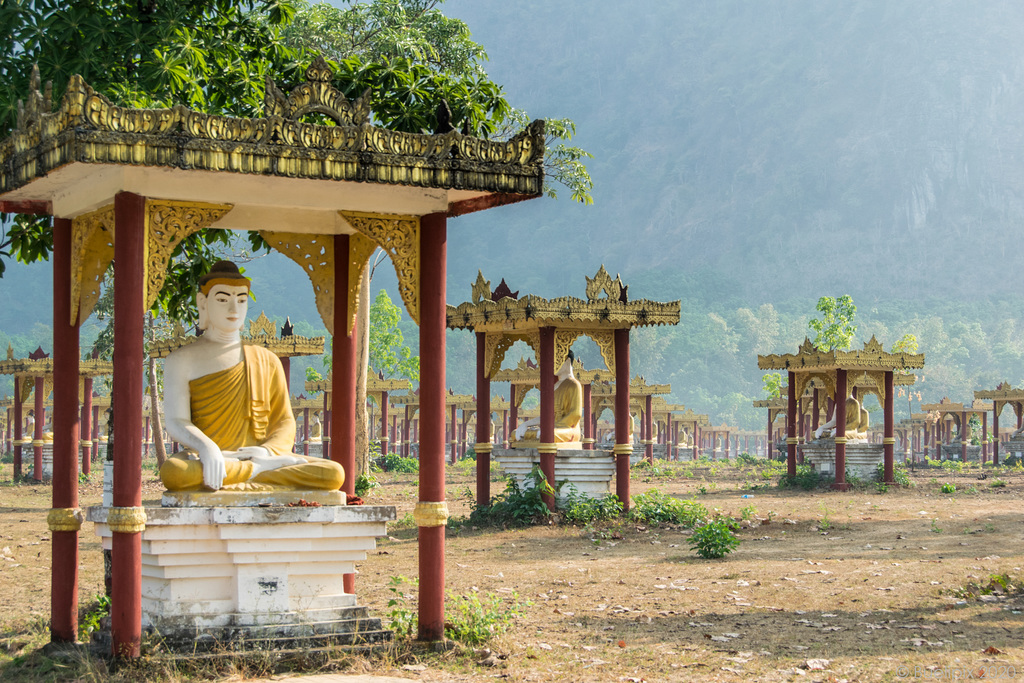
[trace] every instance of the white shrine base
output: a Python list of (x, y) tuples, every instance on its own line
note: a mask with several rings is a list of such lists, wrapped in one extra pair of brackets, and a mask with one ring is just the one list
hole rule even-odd
[[(266, 507), (146, 507), (147, 523), (142, 535), (142, 622), (173, 645), (238, 645), (247, 641), (330, 638), (333, 642), (374, 642), (388, 637), (377, 618), (369, 618), (364, 607), (357, 606), (356, 595), (343, 592), (343, 575), (356, 573), (355, 564), (374, 548), (376, 538), (386, 534), (386, 522), (396, 518), (395, 507), (327, 505), (320, 507), (288, 507), (281, 505)], [(106, 551), (111, 548), (111, 532), (106, 523), (109, 508), (96, 506), (87, 510)], [(317, 492), (291, 491), (279, 495), (310, 500)]]
[(1015, 456), (1019, 460), (1024, 459), (1024, 435), (1011, 438), (1004, 443), (1000, 444), (1000, 462), (1011, 456)]
[[(594, 498), (603, 498), (611, 493), (611, 482), (615, 472), (615, 461), (611, 452), (599, 450), (566, 450), (558, 450), (555, 456), (555, 482), (568, 481), (561, 489), (559, 500), (569, 495), (571, 485), (581, 494)], [(498, 463), (502, 470), (515, 477), (520, 487), (533, 486), (527, 478), (533, 468), (540, 465), (540, 456), (537, 449), (527, 448), (525, 449), (494, 449), (491, 454), (492, 460)]]
[[(869, 481), (874, 480), (877, 472), (877, 465), (883, 461), (884, 451), (884, 446), (879, 444), (846, 444), (845, 457), (846, 472), (850, 475)], [(802, 446), (805, 462), (811, 464), (820, 475), (835, 477), (835, 441), (829, 437), (806, 443)]]
[[(963, 460), (963, 448), (961, 442), (955, 442), (948, 444), (941, 444), (941, 455), (943, 460)], [(971, 462), (980, 462), (981, 445), (968, 445), (966, 451), (966, 461)]]
[[(45, 482), (51, 482), (53, 474), (53, 447), (52, 443), (45, 443), (42, 448), (42, 476), (37, 479)], [(22, 454), (23, 464), (27, 459), (32, 478), (36, 479), (34, 453), (34, 449), (30, 444), (27, 450), (23, 447)]]

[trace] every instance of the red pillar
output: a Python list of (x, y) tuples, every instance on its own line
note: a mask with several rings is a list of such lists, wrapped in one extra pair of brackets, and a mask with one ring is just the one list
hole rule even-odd
[(613, 450), (616, 460), (616, 493), (623, 507), (623, 512), (628, 511), (630, 506), (630, 456), (632, 452), (630, 420), (630, 397), (629, 386), (630, 378), (629, 355), (629, 329), (614, 329), (615, 376), (616, 387), (615, 400), (615, 444)]
[(594, 441), (595, 437), (594, 430), (594, 424), (591, 417), (592, 413), (592, 384), (588, 381), (583, 387), (583, 417), (582, 421), (583, 433), (583, 449), (591, 451), (594, 447)]
[(993, 465), (999, 465), (999, 460), (1000, 442), (1001, 436), (999, 430), (999, 413), (1002, 407), (997, 403), (994, 402), (993, 415), (993, 430), (996, 437), (993, 446)]
[(490, 499), (490, 464), (492, 444), (489, 425), (491, 413), (490, 398), (490, 381), (485, 363), (486, 353), (486, 332), (476, 332), (477, 352), (476, 366), (477, 370), (476, 384), (477, 406), (476, 445), (475, 443), (477, 486), (477, 505), (488, 505)]
[(380, 449), (383, 456), (390, 452), (390, 441), (388, 428), (389, 426), (389, 407), (388, 403), (389, 399), (387, 391), (382, 391), (381, 398), (381, 422)]
[(282, 356), (280, 359), (283, 368), (286, 381), (286, 388), (289, 396), (291, 395), (290, 388), (290, 357)]
[[(345, 474), (343, 489), (348, 496), (354, 496), (355, 475), (356, 411), (356, 370), (357, 334), (356, 323), (348, 316), (349, 250), (349, 235), (343, 234), (334, 237), (334, 302), (332, 356), (332, 437), (331, 459), (343, 466)], [(343, 585), (346, 593), (354, 593), (354, 574), (344, 574)], [(308, 419), (306, 421), (304, 442), (308, 442)], [(333, 429), (333, 418), (338, 417), (337, 430)]]
[(771, 449), (773, 442), (773, 427), (774, 421), (772, 417), (771, 409), (769, 409), (769, 416), (767, 424), (766, 437), (766, 458), (774, 459), (774, 454)]
[(93, 462), (97, 460), (99, 452), (99, 445), (100, 429), (99, 416), (100, 414), (98, 406), (94, 406), (92, 416), (91, 456), (90, 458)]
[[(554, 406), (554, 386), (555, 382), (554, 349), (555, 329), (549, 326), (539, 328), (539, 340), (540, 408), (539, 450), (540, 468), (549, 484), (553, 489), (555, 482)], [(546, 494), (543, 498), (550, 510), (555, 510), (555, 501), (553, 496)]]
[(699, 440), (701, 436), (701, 430), (695, 421), (693, 425), (692, 442), (692, 460), (697, 461), (699, 458)]
[(968, 443), (964, 435), (966, 433), (968, 426), (968, 413), (964, 411), (961, 414), (960, 433), (959, 435), (961, 443), (961, 462), (966, 462), (967, 449)]
[(14, 377), (14, 415), (13, 436), (14, 440), (13, 451), (13, 478), (16, 482), (22, 475), (22, 459), (23, 419), (22, 383), (26, 380), (16, 375)]
[[(514, 383), (510, 383), (510, 412), (508, 424), (508, 431), (509, 435), (514, 433), (518, 426), (518, 406), (516, 402), (517, 387)], [(506, 441), (510, 441), (510, 436), (506, 437)]]
[(332, 402), (331, 392), (324, 392), (323, 396), (322, 425), (322, 452), (321, 457), (324, 459), (331, 459), (331, 428), (332, 424), (330, 407)]
[(43, 439), (43, 428), (45, 420), (44, 387), (44, 379), (42, 376), (34, 377), (34, 422), (33, 443), (32, 441), (34, 460), (33, 477), (35, 481), (43, 481), (42, 461)]
[(850, 487), (845, 480), (846, 430), (845, 418), (840, 416), (841, 411), (845, 417), (845, 404), (847, 394), (847, 370), (838, 368), (836, 381), (834, 413), (836, 417), (835, 424), (835, 480), (832, 486), (833, 489), (844, 491)]
[(403, 436), (402, 453), (403, 457), (410, 457), (410, 440), (411, 416), (411, 406), (407, 404), (405, 407), (405, 419), (402, 426)]
[(653, 396), (649, 394), (645, 398), (644, 423), (645, 439), (644, 437), (645, 453), (645, 458), (649, 463), (653, 463), (653, 427), (652, 404)]
[(508, 449), (509, 431), (509, 411), (506, 409), (502, 409), (502, 447)]
[(83, 399), (80, 416), (80, 436), (86, 437), (80, 442), (81, 450), (81, 470), (84, 474), (89, 475), (91, 471), (92, 451), (91, 436), (92, 426), (91, 421), (93, 409), (92, 403), (93, 385), (93, 377), (85, 377), (83, 380)]
[[(113, 507), (139, 510), (136, 516), (141, 516), (141, 453), (144, 350), (145, 272), (145, 246), (146, 242), (145, 197), (130, 193), (120, 193), (115, 196), (114, 314), (114, 339), (112, 396), (117, 403), (112, 435), (114, 468)], [(127, 525), (119, 532), (112, 523), (112, 596), (111, 603), (112, 647), (114, 656), (137, 658), (140, 654), (141, 632), (141, 529), (132, 532)]]
[(885, 390), (884, 409), (883, 444), (883, 482), (887, 484), (895, 484), (894, 473), (894, 375), (892, 370), (887, 370), (884, 374)]
[(981, 412), (982, 420), (982, 462), (983, 464), (987, 462), (988, 454), (988, 416), (987, 412)]
[(78, 634), (78, 566), (79, 562), (78, 531), (79, 527), (78, 492), (79, 409), (78, 400), (79, 365), (79, 327), (78, 318), (71, 324), (71, 274), (72, 228), (70, 219), (53, 219), (53, 363), (54, 371), (52, 507), (62, 519), (48, 520), (52, 536), (51, 589), (51, 642), (75, 642)]
[(797, 437), (796, 433), (797, 425), (796, 415), (797, 409), (797, 403), (795, 373), (791, 371), (788, 374), (787, 431), (787, 473), (789, 477), (796, 477), (797, 455)]
[(419, 568), (420, 590), (418, 621), (418, 636), (420, 640), (436, 641), (444, 638), (445, 527), (447, 512), (445, 500), (444, 423), (446, 358), (445, 353), (446, 309), (446, 217), (442, 214), (431, 214), (421, 219), (420, 328), (421, 378), (420, 387), (420, 409), (421, 415), (419, 501), (415, 515), (419, 529)]

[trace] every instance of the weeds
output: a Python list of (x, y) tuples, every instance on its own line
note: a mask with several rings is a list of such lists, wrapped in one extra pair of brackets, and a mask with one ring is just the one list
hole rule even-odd
[(956, 492), (956, 488), (954, 484), (946, 482), (942, 484), (940, 488), (940, 492), (944, 494), (952, 494)]
[(354, 489), (355, 495), (364, 498), (371, 490), (380, 486), (379, 482), (374, 475), (368, 472), (360, 474), (355, 483)]
[(981, 582), (970, 581), (963, 586), (950, 591), (956, 598), (967, 600), (976, 600), (988, 595), (1005, 596), (1018, 595), (1024, 593), (1024, 586), (1018, 577), (1017, 578), (1005, 573), (1001, 574), (991, 574), (987, 581)]
[(557, 495), (558, 490), (549, 485), (539, 467), (535, 466), (526, 479), (525, 485), (521, 489), (515, 477), (509, 479), (505, 491), (492, 499), (489, 505), (477, 506), (470, 515), (469, 523), (481, 526), (526, 526), (547, 521), (551, 513), (543, 499), (543, 495)]
[(795, 476), (791, 477), (786, 473), (782, 474), (778, 481), (778, 488), (800, 488), (806, 490), (814, 489), (822, 483), (820, 474), (809, 465), (797, 465)]
[(565, 498), (561, 507), (564, 523), (584, 526), (596, 523), (613, 521), (622, 514), (622, 505), (617, 496), (611, 495), (600, 498), (593, 498), (580, 493), (571, 485), (569, 493)]
[(79, 619), (79, 639), (83, 641), (88, 641), (92, 633), (100, 629), (100, 620), (110, 614), (110, 598), (102, 594), (97, 594), (89, 605), (82, 608)]
[(741, 542), (734, 532), (737, 527), (734, 520), (727, 518), (722, 519), (710, 521), (703, 525), (695, 528), (689, 542), (690, 547), (696, 551), (699, 556), (706, 559), (718, 559), (735, 550)]
[(394, 453), (389, 453), (375, 459), (375, 463), (385, 472), (415, 473), (419, 473), (419, 461), (413, 458), (406, 458)]
[(682, 500), (666, 495), (654, 488), (644, 493), (632, 498), (633, 505), (629, 513), (630, 519), (637, 522), (650, 524), (667, 523), (677, 524), (690, 528), (695, 527), (708, 517), (707, 509), (701, 504), (692, 500)]

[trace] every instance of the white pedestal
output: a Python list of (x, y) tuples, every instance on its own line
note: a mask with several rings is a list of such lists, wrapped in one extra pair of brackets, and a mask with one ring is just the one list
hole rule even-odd
[[(579, 493), (594, 498), (604, 498), (611, 493), (611, 480), (615, 473), (615, 461), (611, 452), (599, 450), (559, 450), (555, 456), (555, 482), (568, 481), (561, 491), (560, 501), (570, 492), (569, 485), (574, 486)], [(493, 449), (491, 456), (505, 472), (516, 477), (519, 487), (532, 486), (532, 481), (526, 480), (534, 466), (540, 466), (540, 455), (536, 449)]]
[[(44, 482), (48, 482), (52, 480), (53, 472), (53, 443), (47, 443), (42, 446), (42, 475), (40, 480)], [(27, 453), (27, 459), (30, 465), (32, 477), (35, 478), (35, 468), (34, 451), (30, 441)], [(22, 455), (24, 463), (26, 460), (26, 450), (23, 448)]]
[[(375, 547), (375, 539), (386, 534), (386, 522), (396, 518), (395, 507), (327, 505), (320, 507), (146, 507), (147, 523), (142, 535), (142, 626), (151, 627), (171, 643), (195, 644), (200, 637), (210, 645), (255, 640), (305, 639), (329, 637), (335, 641), (370, 642), (386, 637), (378, 619), (369, 619), (364, 608), (356, 606), (356, 596), (343, 591), (343, 575), (356, 573), (355, 564)], [(112, 534), (107, 524), (108, 508), (94, 507), (87, 510), (105, 549), (110, 549)], [(317, 492), (291, 491), (279, 494), (309, 501)]]
[(1024, 459), (1024, 435), (1015, 437), (1000, 445), (1000, 460), (1003, 461), (1011, 456), (1016, 456), (1017, 460)]
[[(846, 471), (851, 475), (867, 481), (874, 480), (877, 470), (877, 465), (883, 461), (884, 453), (884, 446), (879, 444), (847, 444), (845, 452), (845, 459)], [(835, 442), (830, 437), (806, 443), (802, 447), (805, 461), (811, 464), (820, 475), (835, 477)]]

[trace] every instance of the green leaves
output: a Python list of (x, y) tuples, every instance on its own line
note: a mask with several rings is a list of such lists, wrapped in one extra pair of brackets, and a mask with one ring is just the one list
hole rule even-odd
[(811, 330), (817, 333), (813, 343), (816, 348), (823, 351), (848, 350), (851, 346), (857, 327), (853, 322), (857, 310), (849, 294), (836, 298), (826, 296), (819, 298), (816, 308), (818, 312), (823, 314), (821, 319), (811, 319), (808, 324)]
[(781, 373), (775, 372), (773, 373), (767, 373), (762, 376), (762, 380), (764, 384), (764, 389), (769, 399), (770, 398), (776, 398), (780, 396), (782, 384), (782, 378)]
[(401, 319), (401, 310), (392, 303), (386, 291), (381, 290), (369, 310), (369, 365), (375, 372), (383, 372), (386, 377), (404, 377), (416, 382), (419, 378), (419, 356), (413, 356), (410, 348), (404, 344), (404, 336), (398, 325)]
[(719, 519), (695, 528), (688, 544), (704, 559), (718, 559), (735, 550), (740, 544), (740, 540), (734, 533), (735, 521), (731, 519)]

